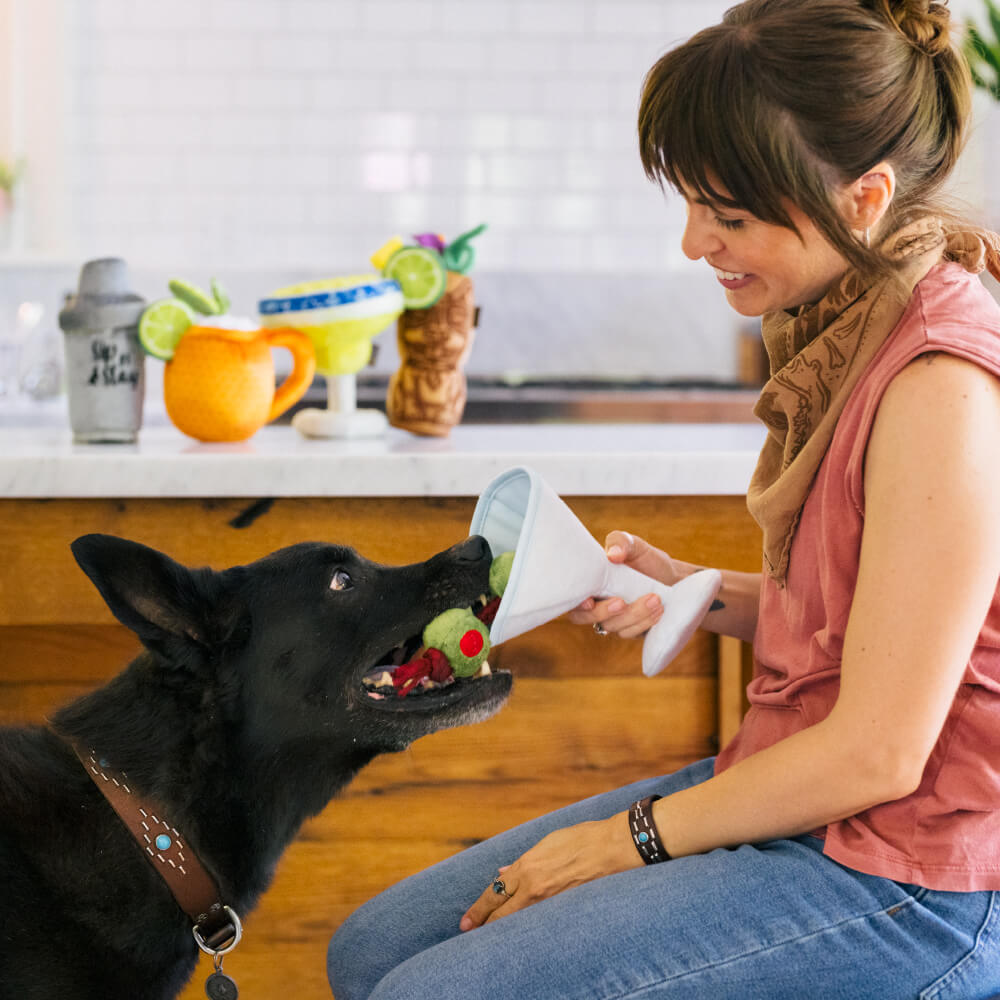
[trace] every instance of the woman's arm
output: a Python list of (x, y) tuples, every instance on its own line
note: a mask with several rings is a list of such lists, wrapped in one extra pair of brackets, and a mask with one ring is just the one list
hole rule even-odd
[[(875, 805), (906, 796), (916, 788), (951, 705), (1000, 579), (1000, 381), (976, 366), (950, 356), (936, 355), (915, 360), (891, 383), (882, 400), (867, 451), (865, 480), (866, 514), (857, 585), (845, 637), (839, 698), (828, 718), (744, 760), (708, 781), (655, 802), (653, 812), (665, 848), (675, 857), (746, 843), (802, 834)], [(640, 864), (627, 829), (624, 813), (607, 820), (554, 833), (513, 864), (505, 876), (517, 891), (509, 901), (480, 898), (467, 915), (473, 926), (583, 881)], [(559, 873), (555, 859), (573, 841), (571, 862)]]
[(866, 455), (866, 515), (857, 585), (845, 637), (838, 702), (826, 720), (734, 766), (707, 784), (653, 807), (668, 850), (683, 855), (731, 844), (799, 834), (914, 791), (945, 720), (997, 587), (1000, 565), (1000, 382), (975, 365), (946, 355), (930, 355), (911, 363), (889, 386), (880, 405)]
[[(701, 626), (709, 631), (751, 641), (756, 627), (759, 603), (760, 574), (723, 570), (721, 590)], [(632, 638), (643, 635), (661, 617), (663, 609), (659, 598), (651, 594), (628, 606), (620, 597), (601, 600), (590, 598), (569, 614), (570, 620), (580, 624), (600, 623), (606, 629), (624, 638)], [(670, 585), (703, 568), (675, 559), (642, 539), (621, 530), (608, 534), (605, 545), (609, 560), (616, 563), (624, 563), (648, 576)]]

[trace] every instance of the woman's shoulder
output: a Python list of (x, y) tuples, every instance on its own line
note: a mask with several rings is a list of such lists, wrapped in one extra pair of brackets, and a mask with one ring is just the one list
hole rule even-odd
[(945, 261), (936, 265), (918, 284), (914, 292), (925, 323), (933, 329), (936, 325), (967, 324), (982, 326), (994, 333), (1000, 333), (1000, 304), (987, 287), (982, 275), (968, 271), (959, 262)]
[(935, 266), (915, 288), (912, 299), (887, 347), (901, 362), (923, 352), (940, 351), (959, 355), (982, 365), (1000, 374), (1000, 305), (977, 274), (971, 273), (956, 262), (944, 262)]

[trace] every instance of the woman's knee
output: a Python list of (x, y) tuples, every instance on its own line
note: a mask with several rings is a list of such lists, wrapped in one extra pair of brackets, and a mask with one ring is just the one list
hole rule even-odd
[(341, 925), (334, 934), (328, 946), (327, 959), (328, 980), (336, 1000), (360, 1000), (368, 997), (381, 974), (373, 968), (373, 956), (378, 954), (381, 949), (372, 943), (384, 939), (384, 933), (379, 933), (383, 923), (375, 899), (353, 912)]

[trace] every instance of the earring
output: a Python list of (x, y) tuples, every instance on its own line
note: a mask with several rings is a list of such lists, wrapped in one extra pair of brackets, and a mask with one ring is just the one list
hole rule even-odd
[(864, 232), (864, 241), (866, 248), (870, 248), (871, 244), (870, 239), (870, 227), (866, 225)]

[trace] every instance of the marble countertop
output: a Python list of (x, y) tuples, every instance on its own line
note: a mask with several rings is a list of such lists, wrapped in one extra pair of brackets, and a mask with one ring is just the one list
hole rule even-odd
[(477, 496), (496, 475), (514, 465), (530, 465), (562, 495), (742, 495), (746, 491), (765, 432), (756, 424), (572, 424), (458, 425), (447, 438), (419, 437), (391, 427), (382, 437), (339, 441), (306, 439), (288, 425), (267, 426), (245, 443), (204, 445), (182, 435), (161, 415), (149, 415), (135, 445), (74, 445), (63, 403), (0, 412), (0, 498), (351, 496)]

